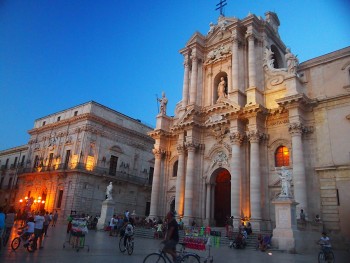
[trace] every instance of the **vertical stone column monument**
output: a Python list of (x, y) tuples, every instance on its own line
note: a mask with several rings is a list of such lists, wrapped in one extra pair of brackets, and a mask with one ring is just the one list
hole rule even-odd
[(105, 225), (109, 225), (109, 221), (112, 217), (114, 213), (115, 202), (113, 200), (112, 194), (113, 186), (111, 181), (110, 183), (106, 189), (106, 200), (102, 202), (101, 214), (97, 224), (97, 229), (103, 229)]
[(297, 229), (296, 214), (296, 205), (299, 204), (295, 202), (290, 191), (290, 184), (292, 177), (289, 171), (283, 167), (279, 173), (281, 180), (281, 193), (278, 198), (271, 202), (275, 205), (276, 228), (273, 231), (272, 245), (279, 247), (277, 249), (284, 250), (290, 252), (295, 252), (296, 248), (296, 244), (295, 242)]

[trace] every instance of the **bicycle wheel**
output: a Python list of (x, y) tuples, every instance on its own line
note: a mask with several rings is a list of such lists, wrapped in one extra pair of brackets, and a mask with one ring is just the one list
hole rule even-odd
[(127, 251), (130, 256), (133, 252), (134, 247), (134, 243), (132, 239), (130, 237), (127, 241)]
[(13, 239), (11, 243), (11, 247), (13, 251), (14, 250), (18, 249), (19, 245), (20, 247), (21, 239), (18, 237), (17, 237)]
[(143, 263), (164, 263), (166, 262), (164, 257), (159, 253), (152, 253), (148, 255), (147, 255), (143, 261)]
[(335, 261), (334, 253), (331, 251), (327, 253), (326, 258), (326, 262), (329, 263), (334, 263)]
[(325, 263), (326, 262), (325, 258), (325, 254), (321, 251), (320, 253), (319, 251), (318, 258), (318, 262), (321, 263)]
[(189, 255), (185, 255), (182, 259), (181, 262), (188, 263), (200, 263), (200, 261), (199, 256), (190, 254), (187, 254)]
[(119, 248), (121, 253), (122, 251), (122, 253), (126, 251), (126, 249), (124, 245), (124, 237), (121, 237), (119, 243)]
[(34, 240), (30, 240), (26, 247), (28, 252), (32, 253), (33, 252), (35, 251), (35, 245)]

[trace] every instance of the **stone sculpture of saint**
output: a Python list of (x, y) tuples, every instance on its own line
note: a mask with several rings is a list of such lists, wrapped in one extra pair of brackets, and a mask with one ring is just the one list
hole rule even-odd
[(280, 173), (279, 171), (278, 174), (281, 180), (281, 192), (280, 197), (292, 197), (291, 192), (291, 183), (292, 177), (290, 171), (288, 170), (283, 166), (282, 165)]
[(296, 74), (297, 70), (297, 65), (298, 67), (299, 62), (297, 58), (294, 54), (293, 55), (288, 47), (286, 50), (285, 58), (287, 66), (287, 72), (291, 74)]
[(113, 188), (112, 182), (110, 182), (106, 189), (106, 200), (113, 200), (112, 196), (112, 192)]
[(160, 112), (162, 115), (166, 115), (166, 108), (168, 100), (165, 96), (165, 94), (166, 93), (162, 92), (162, 98), (157, 98), (157, 99), (160, 103)]
[(224, 77), (221, 77), (220, 81), (218, 85), (217, 94), (218, 92), (218, 100), (222, 98), (226, 98), (225, 87), (226, 89), (226, 83), (224, 79)]

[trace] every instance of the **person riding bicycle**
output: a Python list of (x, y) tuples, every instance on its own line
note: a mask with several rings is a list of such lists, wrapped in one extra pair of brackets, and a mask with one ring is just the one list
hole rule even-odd
[(167, 218), (167, 231), (165, 236), (164, 245), (164, 252), (169, 254), (173, 257), (173, 262), (177, 262), (176, 247), (177, 243), (178, 245), (179, 239), (179, 233), (178, 224), (175, 218), (175, 212), (173, 211), (169, 211), (166, 218)]
[(327, 236), (326, 232), (322, 232), (322, 236), (321, 237), (317, 243), (322, 246), (321, 247), (322, 251), (326, 254), (331, 251), (331, 247), (332, 247), (330, 242), (330, 238)]
[(124, 241), (124, 247), (126, 247), (126, 245), (127, 239), (131, 237), (132, 235), (133, 237), (134, 232), (134, 228), (132, 224), (133, 223), (129, 221), (131, 220), (129, 220), (125, 222), (125, 226)]
[(25, 226), (17, 228), (20, 230), (25, 229), (26, 229), (24, 233), (20, 236), (25, 240), (24, 245), (24, 246), (29, 242), (29, 238), (34, 232), (34, 226), (35, 226), (34, 222), (34, 218), (32, 217), (30, 217), (27, 222)]

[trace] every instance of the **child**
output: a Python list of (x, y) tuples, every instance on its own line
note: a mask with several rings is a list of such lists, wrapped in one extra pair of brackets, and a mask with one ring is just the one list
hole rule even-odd
[(26, 226), (21, 227), (18, 229), (26, 229), (24, 233), (23, 232), (22, 237), (26, 240), (24, 244), (24, 246), (29, 243), (29, 238), (34, 232), (34, 218), (32, 217), (30, 217), (27, 222)]

